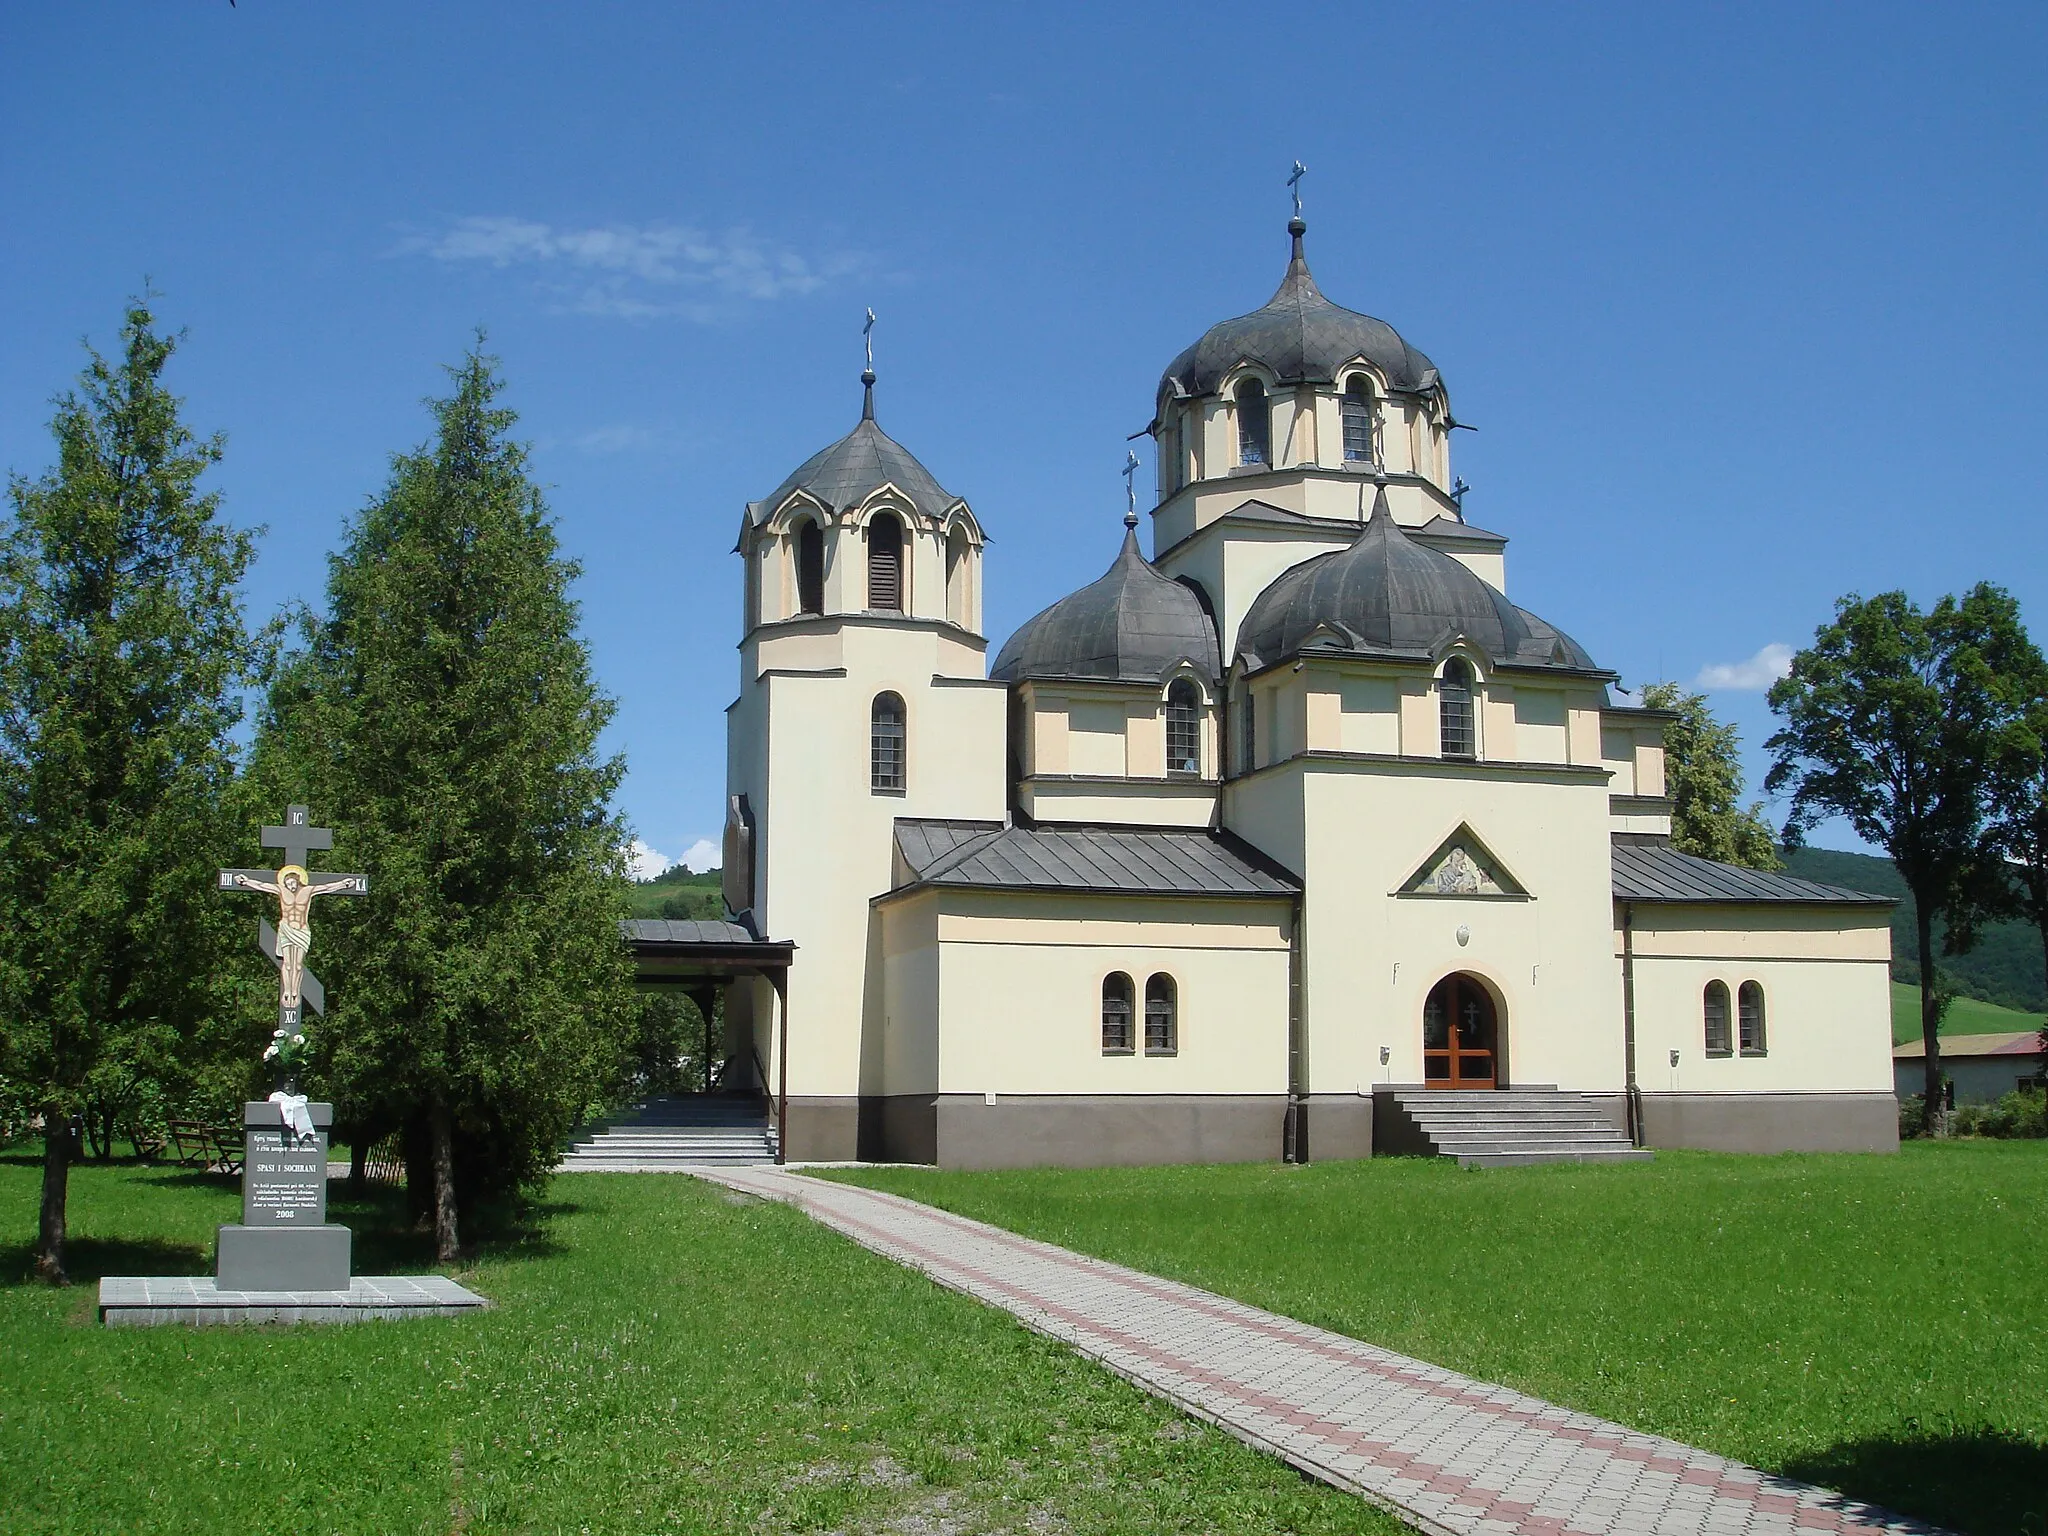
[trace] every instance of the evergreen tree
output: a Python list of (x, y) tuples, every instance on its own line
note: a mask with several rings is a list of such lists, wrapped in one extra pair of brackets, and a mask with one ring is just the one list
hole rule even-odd
[(39, 481), (10, 480), (10, 515), (0, 527), (0, 986), (0, 1071), (28, 1090), (42, 1117), (46, 1147), (36, 1266), (45, 1279), (63, 1280), (70, 1126), (95, 1097), (119, 1101), (128, 1086), (169, 1071), (209, 1018), (232, 930), (213, 889), (236, 762), (231, 734), (242, 717), (242, 693), (259, 679), (270, 642), (245, 628), (237, 588), (253, 557), (254, 537), (221, 522), (217, 497), (197, 484), (222, 453), (221, 439), (195, 440), (160, 377), (176, 345), (139, 300), (127, 309), (118, 361), (92, 353), (76, 389), (56, 401), (57, 465)]
[(444, 1263), (457, 1257), (460, 1215), (480, 1200), (545, 1177), (569, 1131), (608, 1086), (634, 1022), (630, 964), (621, 940), (624, 828), (609, 806), (624, 765), (598, 756), (597, 740), (614, 707), (596, 688), (569, 589), (578, 568), (559, 554), (553, 523), (513, 440), (494, 360), (475, 350), (453, 371), (454, 394), (433, 403), (434, 440), (396, 459), (387, 489), (356, 517), (331, 565), (327, 609), (273, 691), (259, 739), (255, 776), (273, 796), (310, 803), (333, 827), (350, 865), (371, 874), (371, 895), (323, 915), (333, 1001), (316, 1043), (320, 1077), (354, 1118), (404, 1129), (411, 1187), (431, 1193), (437, 1252)]
[[(2010, 646), (1995, 675), (2008, 710), (1993, 754), (1990, 778), (1990, 847), (1996, 877), (1979, 882), (1980, 900), (1962, 916), (1972, 924), (2016, 916), (2034, 928), (2042, 950), (2044, 970), (2048, 970), (2048, 660), (2023, 632)], [(2044, 1049), (2048, 1049), (2048, 1023), (2040, 1033)]]
[(1771, 831), (1760, 802), (1741, 807), (1744, 783), (1739, 756), (1740, 739), (1734, 727), (1714, 717), (1704, 694), (1684, 690), (1674, 682), (1649, 684), (1643, 691), (1643, 706), (1676, 713), (1665, 732), (1667, 793), (1673, 801), (1672, 834), (1674, 847), (1692, 855), (1762, 870), (1780, 868)]
[(1836, 620), (1817, 631), (1813, 646), (1796, 654), (1790, 674), (1772, 686), (1768, 699), (1785, 724), (1767, 743), (1775, 758), (1765, 788), (1793, 790), (1785, 841), (1796, 848), (1806, 830), (1829, 815), (1841, 816), (1866, 840), (1885, 849), (1914, 897), (1929, 1126), (1936, 1136), (1946, 1132), (1938, 1031), (1944, 1004), (1932, 952), (1935, 919), (1947, 924), (1946, 945), (1956, 953), (1967, 948), (1975, 929), (1969, 915), (1986, 905), (1982, 887), (1996, 864), (1985, 833), (1990, 764), (2008, 709), (1994, 680), (2025, 638), (2011, 597), (1982, 583), (1958, 600), (1948, 596), (1924, 614), (1901, 592), (1839, 599)]

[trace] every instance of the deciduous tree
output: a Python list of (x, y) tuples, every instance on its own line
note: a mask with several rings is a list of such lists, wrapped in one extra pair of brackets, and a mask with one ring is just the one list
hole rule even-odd
[(1945, 1131), (1939, 1037), (1941, 1009), (1931, 933), (1937, 916), (1947, 922), (1950, 947), (1966, 947), (1971, 929), (1966, 915), (1983, 900), (1979, 886), (1989, 867), (1986, 822), (1989, 769), (2007, 709), (1995, 684), (1995, 672), (2023, 636), (2013, 599), (1993, 585), (1979, 584), (1959, 600), (1946, 596), (1925, 614), (1902, 591), (1839, 599), (1835, 621), (1822, 627), (1768, 696), (1784, 723), (1766, 744), (1775, 757), (1765, 788), (1792, 791), (1785, 841), (1795, 847), (1818, 821), (1840, 815), (1863, 838), (1887, 851), (1914, 897), (1929, 1126), (1938, 1135)]
[(453, 371), (454, 393), (433, 403), (433, 440), (395, 460), (388, 487), (356, 517), (330, 570), (326, 611), (273, 690), (259, 740), (255, 777), (274, 795), (314, 805), (371, 883), (370, 897), (325, 915), (330, 1011), (315, 1040), (324, 1079), (355, 1114), (406, 1129), (414, 1189), (431, 1189), (437, 1253), (455, 1259), (464, 1208), (547, 1174), (570, 1129), (608, 1085), (634, 1020), (629, 961), (620, 938), (625, 832), (611, 805), (623, 762), (598, 755), (598, 737), (614, 707), (595, 685), (570, 589), (578, 568), (562, 556), (544, 499), (528, 477), (493, 359), (475, 350)]
[(177, 341), (160, 333), (145, 301), (127, 310), (118, 359), (92, 354), (76, 389), (56, 401), (57, 465), (38, 480), (12, 479), (9, 517), (0, 527), (0, 958), (7, 994), (0, 1015), (0, 1070), (31, 1089), (43, 1122), (46, 1149), (36, 1265), (46, 1279), (64, 1278), (69, 1128), (91, 1097), (114, 1094), (133, 1076), (164, 1068), (210, 1014), (229, 936), (226, 915), (213, 900), (213, 869), (223, 847), (243, 693), (261, 674), (270, 640), (245, 628), (238, 587), (254, 555), (253, 534), (224, 524), (216, 494), (199, 489), (201, 475), (221, 457), (221, 439), (195, 440), (161, 378)]
[(1649, 684), (1642, 693), (1644, 707), (1672, 711), (1677, 717), (1665, 727), (1667, 793), (1673, 801), (1672, 841), (1681, 852), (1765, 871), (1780, 868), (1773, 836), (1760, 802), (1743, 807), (1744, 780), (1740, 764), (1740, 740), (1735, 728), (1715, 717), (1704, 694), (1687, 691), (1674, 682)]

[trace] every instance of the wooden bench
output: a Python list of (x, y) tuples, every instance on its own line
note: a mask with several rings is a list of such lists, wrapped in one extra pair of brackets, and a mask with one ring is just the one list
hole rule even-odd
[(196, 1166), (206, 1171), (234, 1174), (241, 1172), (244, 1162), (246, 1138), (241, 1129), (184, 1120), (171, 1120), (166, 1125), (175, 1160), (182, 1166)]

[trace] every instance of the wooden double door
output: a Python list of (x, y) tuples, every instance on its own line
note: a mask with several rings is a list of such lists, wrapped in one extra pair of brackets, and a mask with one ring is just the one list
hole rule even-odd
[(1492, 1089), (1498, 1085), (1498, 1018), (1491, 994), (1473, 977), (1457, 972), (1438, 982), (1426, 999), (1423, 1015), (1424, 1081), (1429, 1088), (1460, 1089)]

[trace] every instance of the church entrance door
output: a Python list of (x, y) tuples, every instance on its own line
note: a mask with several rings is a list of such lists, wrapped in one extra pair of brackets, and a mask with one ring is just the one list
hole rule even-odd
[(1456, 972), (1438, 982), (1428, 995), (1423, 1012), (1424, 1079), (1427, 1087), (1449, 1089), (1491, 1089), (1497, 1086), (1497, 1017), (1492, 995), (1473, 977)]

